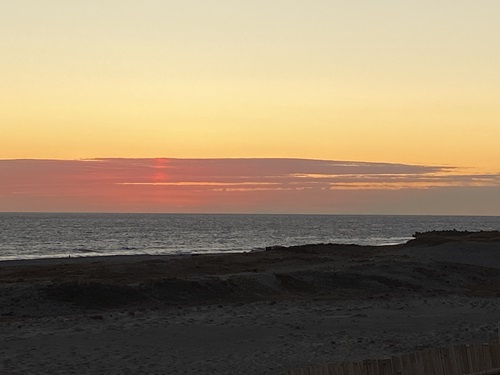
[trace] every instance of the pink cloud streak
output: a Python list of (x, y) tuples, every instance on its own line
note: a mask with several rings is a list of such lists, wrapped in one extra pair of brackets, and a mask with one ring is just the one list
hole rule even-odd
[(130, 159), (118, 158), (114, 159), (69, 160), (0, 160), (0, 211), (73, 211), (142, 212), (301, 212), (350, 213), (380, 211), (380, 202), (387, 202), (387, 207), (391, 207), (391, 201), (401, 201), (400, 209), (405, 210), (405, 203), (422, 196), (416, 190), (428, 190), (429, 207), (432, 211), (432, 190), (460, 189), (481, 202), (479, 191), (486, 189), (500, 190), (500, 174), (466, 174), (456, 168), (437, 166), (299, 159)]

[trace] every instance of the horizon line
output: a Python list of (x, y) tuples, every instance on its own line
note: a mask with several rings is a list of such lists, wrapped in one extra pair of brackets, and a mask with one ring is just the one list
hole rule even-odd
[(500, 215), (482, 215), (478, 214), (474, 215), (466, 214), (428, 214), (422, 213), (418, 214), (378, 213), (309, 213), (305, 212), (299, 213), (293, 213), (277, 212), (273, 213), (269, 212), (256, 213), (246, 212), (160, 212), (146, 211), (142, 212), (122, 211), (47, 211), (0, 211), (0, 215), (5, 214), (75, 214), (90, 215), (94, 214), (115, 215), (177, 215), (181, 216), (198, 215), (231, 215), (235, 216), (239, 215), (244, 216), (418, 216), (441, 217), (500, 217)]

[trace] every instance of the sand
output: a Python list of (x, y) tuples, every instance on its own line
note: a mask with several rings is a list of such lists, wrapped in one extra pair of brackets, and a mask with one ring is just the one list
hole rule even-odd
[(367, 247), (329, 244), (270, 249), (260, 253), (162, 257), (138, 256), (0, 262), (0, 374), (280, 374), (288, 369), (328, 361), (340, 361), (379, 358), (440, 346), (489, 341), (497, 337), (497, 325), (500, 319), (500, 237), (493, 235), (472, 238), (463, 234), (438, 234), (418, 238), (405, 245), (378, 247)]

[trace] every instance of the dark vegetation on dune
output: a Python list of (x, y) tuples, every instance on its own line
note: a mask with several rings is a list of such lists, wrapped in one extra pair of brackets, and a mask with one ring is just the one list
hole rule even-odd
[(413, 235), (414, 239), (408, 242), (408, 244), (438, 244), (456, 241), (464, 241), (485, 242), (500, 241), (500, 231), (468, 231), (448, 230), (443, 231), (439, 231), (417, 232)]
[(43, 292), (50, 298), (60, 302), (69, 303), (85, 308), (114, 308), (139, 305), (160, 307), (165, 306), (180, 305), (215, 304), (223, 301), (232, 303), (265, 300), (292, 300), (312, 298), (355, 299), (389, 298), (414, 295), (431, 296), (466, 293), (471, 295), (492, 296), (500, 296), (500, 288), (486, 288), (494, 284), (500, 287), (500, 272), (493, 269), (466, 265), (446, 264), (435, 264), (423, 266), (418, 263), (398, 264), (397, 270), (382, 264), (371, 267), (351, 267), (349, 272), (330, 270), (317, 271), (313, 270), (274, 273), (260, 277), (245, 275), (232, 276), (226, 279), (215, 277), (202, 277), (194, 279), (175, 278), (154, 280), (135, 285), (108, 284), (104, 282), (73, 282), (53, 283), (42, 288)]
[(0, 315), (23, 315), (23, 304), (38, 304), (39, 315), (50, 315), (49, 306), (45, 309), (43, 301), (61, 304), (73, 311), (109, 309), (129, 307), (160, 308), (171, 306), (228, 303), (242, 303), (261, 300), (274, 301), (278, 300), (391, 298), (412, 295), (429, 296), (459, 294), (468, 294), (486, 296), (500, 296), (500, 268), (449, 261), (439, 261), (411, 255), (413, 250), (417, 251), (428, 246), (436, 246), (450, 243), (491, 242), (495, 246), (500, 243), (500, 232), (474, 232), (441, 231), (415, 234), (415, 239), (404, 245), (378, 247), (368, 246), (324, 244), (287, 247), (274, 247), (262, 252), (238, 254), (190, 256), (182, 257), (159, 257), (139, 261), (117, 262), (96, 261), (80, 264), (74, 263), (22, 266), (0, 266), (0, 297), (4, 303), (0, 307)]

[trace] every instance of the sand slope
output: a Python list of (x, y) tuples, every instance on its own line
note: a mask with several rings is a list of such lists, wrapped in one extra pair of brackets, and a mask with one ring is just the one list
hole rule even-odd
[(436, 233), (420, 236), (406, 245), (386, 247), (365, 247), (349, 245), (315, 245), (286, 248), (275, 248), (259, 253), (165, 257), (116, 257), (7, 262), (0, 263), (0, 374), (278, 374), (289, 368), (325, 361), (358, 360), (414, 351), (440, 345), (488, 341), (496, 336), (496, 326), (500, 318), (500, 236), (485, 231), (482, 236), (460, 233)]

